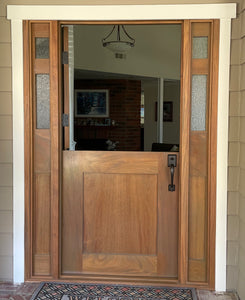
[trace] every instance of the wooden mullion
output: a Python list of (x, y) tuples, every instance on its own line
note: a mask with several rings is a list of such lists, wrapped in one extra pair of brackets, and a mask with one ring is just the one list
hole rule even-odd
[(117, 25), (121, 24), (126, 25), (148, 25), (167, 24), (182, 24), (183, 21), (181, 20), (138, 20), (133, 21), (127, 20), (118, 21), (120, 20), (111, 20), (109, 21), (60, 21), (60, 24), (63, 25)]
[(59, 41), (58, 30), (58, 22), (53, 20), (50, 24), (50, 112), (51, 146), (51, 274), (54, 279), (58, 279), (59, 275), (59, 214), (60, 178), (60, 116), (59, 93), (59, 46), (58, 39)]
[(23, 45), (24, 49), (23, 53), (24, 67), (24, 125), (25, 129), (24, 134), (24, 141), (25, 149), (24, 147), (25, 163), (25, 281), (31, 277), (32, 263), (32, 221), (32, 206), (31, 202), (32, 188), (32, 152), (31, 148), (32, 134), (32, 115), (31, 96), (30, 87), (31, 81), (30, 74), (31, 76), (30, 51), (30, 25), (29, 21), (23, 21), (23, 37), (24, 41)]
[(211, 130), (217, 127), (217, 121), (218, 99), (218, 79), (219, 57), (219, 20), (213, 20), (212, 41), (211, 64), (210, 79), (211, 83), (210, 88), (210, 94), (209, 117), (210, 130), (209, 143), (209, 151), (210, 155), (209, 160), (209, 170), (208, 174), (209, 178), (208, 213), (208, 269), (209, 287), (214, 290), (215, 288), (215, 257), (216, 217), (216, 175), (217, 153), (217, 130)]
[(190, 109), (190, 91), (191, 61), (191, 44), (190, 21), (185, 19), (182, 26), (182, 49), (181, 72), (181, 85), (180, 120), (180, 189), (179, 214), (179, 281), (181, 284), (185, 284), (187, 280), (188, 249), (188, 198), (189, 190), (188, 192), (189, 172), (189, 136), (190, 118), (185, 117), (189, 115)]
[[(64, 96), (64, 114), (68, 114), (69, 116), (69, 79), (70, 81), (69, 74), (69, 63), (67, 64), (63, 64), (63, 76)], [(68, 27), (63, 27), (63, 51), (67, 52), (69, 51), (68, 46)], [(64, 149), (69, 149), (69, 127), (67, 126), (65, 127), (64, 128)]]

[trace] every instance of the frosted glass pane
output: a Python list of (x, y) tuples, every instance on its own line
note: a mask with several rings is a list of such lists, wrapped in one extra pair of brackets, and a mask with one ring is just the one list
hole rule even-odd
[(36, 77), (36, 125), (37, 129), (49, 129), (50, 127), (50, 92), (49, 75), (47, 74), (37, 74)]
[(207, 75), (193, 75), (192, 78), (192, 94), (191, 115), (191, 130), (194, 131), (204, 131), (206, 127), (206, 108), (207, 86)]
[(35, 56), (36, 59), (48, 59), (49, 57), (49, 38), (35, 38), (35, 47), (36, 51)]
[(192, 51), (192, 58), (195, 59), (203, 59), (208, 58), (208, 37), (195, 37), (193, 38)]

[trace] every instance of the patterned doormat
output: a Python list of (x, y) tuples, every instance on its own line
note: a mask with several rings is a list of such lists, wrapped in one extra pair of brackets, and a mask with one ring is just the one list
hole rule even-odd
[(42, 282), (33, 295), (30, 300), (44, 300), (49, 299), (56, 300), (196, 300), (196, 294), (195, 289), (189, 288), (156, 287), (142, 286), (111, 285), (93, 284), (88, 284), (62, 283), (44, 282), (43, 284)]

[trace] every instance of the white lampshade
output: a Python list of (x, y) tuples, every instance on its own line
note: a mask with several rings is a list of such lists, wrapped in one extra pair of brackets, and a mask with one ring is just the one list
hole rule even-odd
[(115, 53), (115, 57), (119, 58), (126, 57), (125, 53), (131, 49), (133, 46), (134, 48), (135, 41), (126, 31), (124, 27), (124, 25), (114, 25), (112, 31), (103, 39), (102, 40), (103, 47), (105, 47), (109, 50)]
[(107, 49), (115, 53), (124, 53), (130, 50), (133, 46), (132, 44), (128, 42), (118, 41), (112, 41), (107, 43), (106, 42), (105, 46)]

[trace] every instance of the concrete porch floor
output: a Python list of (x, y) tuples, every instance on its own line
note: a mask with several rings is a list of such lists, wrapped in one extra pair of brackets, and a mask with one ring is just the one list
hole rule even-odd
[[(38, 287), (39, 283), (26, 283), (19, 285), (15, 285), (11, 283), (1, 282), (0, 283), (0, 299), (3, 300), (29, 300), (31, 297), (36, 288)], [(197, 296), (198, 300), (239, 300), (239, 298), (235, 292), (217, 293), (204, 290), (197, 290)]]

